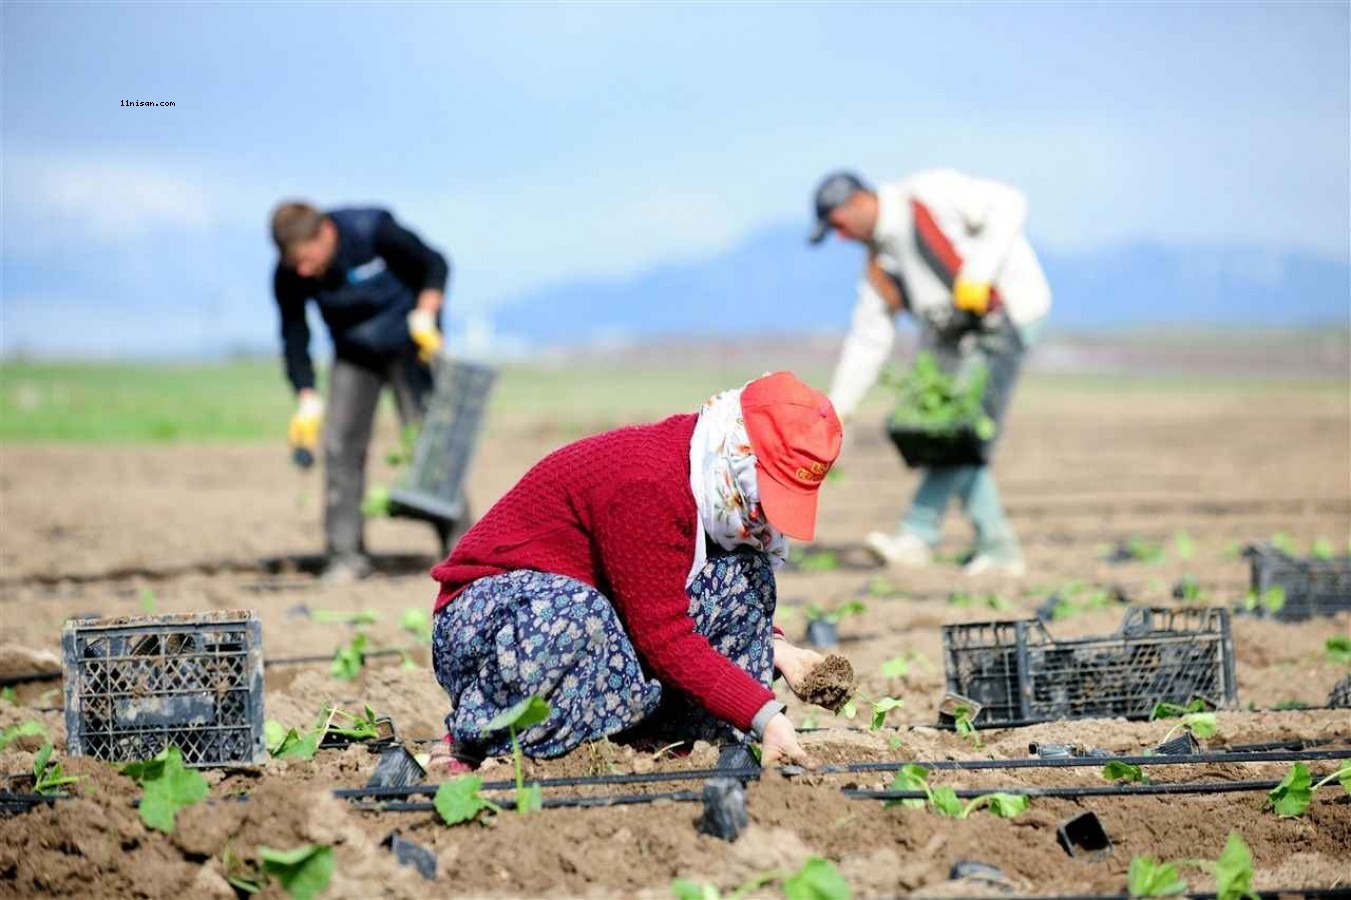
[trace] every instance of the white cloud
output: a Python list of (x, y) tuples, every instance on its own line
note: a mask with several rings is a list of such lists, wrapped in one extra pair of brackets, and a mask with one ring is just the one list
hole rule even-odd
[(82, 238), (108, 243), (131, 242), (161, 231), (205, 232), (220, 222), (219, 204), (202, 173), (189, 173), (142, 162), (101, 159), (51, 158), (16, 153), (5, 160), (4, 183), (7, 250), (42, 252), (56, 243)]

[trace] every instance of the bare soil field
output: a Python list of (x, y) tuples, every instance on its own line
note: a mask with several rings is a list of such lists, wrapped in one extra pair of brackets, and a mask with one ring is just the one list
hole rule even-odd
[[(358, 746), (257, 767), (211, 771), (209, 800), (182, 811), (174, 835), (147, 830), (131, 804), (140, 793), (130, 779), (89, 760), (65, 759), (66, 771), (88, 777), (71, 788), (73, 799), (0, 820), (0, 896), (233, 897), (224, 858), (311, 842), (334, 846), (337, 866), (327, 897), (669, 896), (672, 878), (691, 878), (730, 891), (761, 872), (796, 869), (812, 854), (832, 859), (858, 896), (969, 896), (993, 889), (948, 879), (954, 861), (976, 860), (1000, 867), (1017, 894), (1121, 894), (1132, 856), (1214, 860), (1235, 829), (1253, 849), (1256, 889), (1335, 887), (1351, 884), (1351, 800), (1341, 789), (1320, 791), (1303, 819), (1281, 819), (1265, 809), (1266, 792), (1036, 799), (1014, 820), (981, 813), (963, 821), (843, 795), (841, 788), (885, 789), (890, 770), (765, 776), (748, 787), (749, 829), (731, 844), (696, 832), (700, 804), (666, 801), (608, 808), (558, 808), (448, 828), (430, 811), (374, 812), (354, 809), (329, 791), (366, 784), (378, 756)], [(984, 730), (974, 738), (934, 727), (944, 684), (941, 625), (1024, 617), (1069, 581), (1119, 590), (1134, 604), (1175, 606), (1174, 584), (1189, 575), (1208, 605), (1234, 606), (1248, 589), (1248, 566), (1232, 547), (1284, 531), (1303, 549), (1323, 538), (1342, 550), (1351, 534), (1351, 404), (1345, 391), (1295, 387), (1077, 390), (1034, 382), (1018, 402), (995, 469), (1030, 565), (1027, 578), (969, 581), (952, 560), (918, 573), (853, 567), (866, 531), (894, 526), (916, 482), (881, 436), (881, 411), (861, 415), (822, 501), (818, 545), (841, 548), (842, 566), (780, 572), (778, 622), (793, 636), (805, 631), (805, 606), (862, 599), (867, 609), (842, 621), (840, 651), (851, 660), (864, 696), (902, 698), (881, 729), (804, 705), (777, 686), (820, 764), (1022, 758), (1032, 742), (1078, 743), (1128, 755), (1153, 747), (1173, 723), (1101, 719)], [(59, 656), (61, 623), (76, 616), (254, 608), (264, 624), (267, 718), (306, 727), (328, 700), (389, 715), (415, 751), (440, 735), (448, 703), (428, 667), (428, 651), (397, 625), (402, 613), (432, 604), (436, 542), (425, 524), (381, 520), (368, 529), (378, 573), (358, 584), (330, 585), (315, 577), (321, 481), (291, 469), (278, 445), (139, 447), (17, 445), (4, 447), (0, 479), (0, 676), (42, 669), (44, 653)], [(1351, 634), (1351, 613), (1297, 624), (1235, 617), (1238, 705), (1221, 713), (1207, 749), (1296, 740), (1351, 752), (1351, 710), (1276, 708), (1299, 703), (1320, 708), (1347, 668), (1324, 654), (1327, 639)], [(472, 501), (482, 510), (543, 454), (588, 429), (620, 424), (601, 415), (583, 425), (497, 415), (484, 439), (469, 482)], [(717, 749), (699, 744), (686, 755), (643, 752), (602, 742), (559, 760), (528, 763), (529, 777), (687, 770), (715, 765)], [(932, 783), (979, 789), (1106, 784), (1098, 767), (933, 772)], [(328, 661), (287, 663), (295, 657), (328, 657), (355, 632), (316, 613), (366, 610), (379, 617), (363, 629), (376, 648), (407, 648), (409, 656), (374, 656), (354, 682), (333, 679)], [(61, 748), (65, 735), (59, 679), (24, 682), (0, 706), (0, 729), (37, 718)], [(1288, 763), (1159, 766), (1153, 782), (1279, 780)], [(1058, 824), (1085, 810), (1098, 814), (1115, 847), (1102, 859), (1072, 859), (1056, 842)], [(394, 829), (437, 855), (438, 882), (430, 885), (378, 845)], [(1109, 633), (1120, 623), (1121, 607), (1049, 623), (1057, 638)], [(1158, 561), (1108, 562), (1103, 551), (1132, 538), (1163, 544)], [(29, 770), (40, 739), (22, 738), (0, 753), (4, 773)], [(942, 550), (954, 557), (970, 542), (965, 526), (951, 515)], [(699, 780), (611, 788), (632, 793), (699, 790)], [(1007, 609), (952, 604), (953, 592), (1004, 597)], [(484, 779), (510, 778), (510, 762), (489, 760)], [(1194, 890), (1214, 889), (1208, 873), (1187, 869)], [(372, 482), (395, 477), (373, 452)], [(1190, 555), (1178, 548), (1178, 531), (1190, 537)], [(598, 791), (547, 790), (546, 797)]]

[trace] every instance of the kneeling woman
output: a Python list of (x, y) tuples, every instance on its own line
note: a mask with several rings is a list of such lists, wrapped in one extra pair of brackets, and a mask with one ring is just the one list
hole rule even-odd
[(484, 733), (491, 718), (532, 694), (547, 700), (552, 710), (547, 720), (518, 736), (525, 753), (535, 757), (558, 757), (586, 741), (642, 730), (672, 740), (734, 740), (734, 729), (761, 738), (764, 762), (809, 762), (770, 687), (776, 668), (795, 692), (818, 654), (791, 646), (772, 626), (776, 597), (773, 571), (786, 557), (785, 535), (806, 540), (814, 533), (818, 489), (839, 451), (842, 427), (827, 397), (781, 371), (712, 397), (698, 413), (599, 434), (563, 447), (540, 461), (468, 531), (433, 575), (442, 585), (436, 604), (432, 664), (454, 707), (447, 720), (451, 753), (463, 764), (510, 751), (506, 731)]

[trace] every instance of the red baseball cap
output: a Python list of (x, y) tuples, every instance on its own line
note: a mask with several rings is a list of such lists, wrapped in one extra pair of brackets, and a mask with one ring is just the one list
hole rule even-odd
[(764, 376), (749, 383), (741, 394), (742, 412), (751, 446), (757, 458), (757, 476), (761, 504), (768, 521), (786, 536), (809, 541), (814, 536), (819, 488), (839, 453), (842, 439), (842, 426), (830, 400), (822, 393), (808, 386), (790, 372), (782, 371)]

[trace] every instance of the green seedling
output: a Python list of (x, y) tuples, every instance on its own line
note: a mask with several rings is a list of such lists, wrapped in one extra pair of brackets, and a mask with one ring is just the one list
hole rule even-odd
[(391, 504), (389, 488), (374, 484), (368, 490), (366, 495), (361, 504), (361, 513), (366, 518), (384, 518), (390, 515)]
[(1286, 601), (1286, 595), (1283, 587), (1277, 586), (1272, 586), (1259, 594), (1253, 590), (1249, 590), (1242, 600), (1242, 607), (1245, 611), (1253, 612), (1261, 608), (1272, 614), (1276, 614), (1284, 608)]
[(915, 665), (927, 671), (932, 671), (933, 666), (928, 657), (918, 651), (906, 650), (900, 654), (884, 662), (880, 669), (880, 674), (886, 678), (905, 678), (909, 673), (911, 665)]
[(1185, 705), (1163, 702), (1156, 705), (1151, 712), (1150, 719), (1152, 721), (1161, 719), (1182, 717), (1190, 714), (1206, 712), (1206, 703), (1198, 697), (1193, 699)]
[(1335, 553), (1333, 544), (1325, 538), (1320, 538), (1315, 540), (1311, 548), (1311, 556), (1316, 559), (1327, 561), (1332, 559)]
[(920, 432), (937, 436), (950, 436), (969, 428), (980, 440), (989, 441), (997, 435), (997, 425), (985, 411), (982, 402), (989, 380), (989, 367), (977, 361), (965, 371), (954, 375), (944, 372), (937, 358), (931, 351), (921, 351), (916, 355), (914, 364), (908, 372), (898, 377), (894, 372), (889, 372), (882, 380), (895, 389), (896, 405), (890, 421), (893, 428)]
[(840, 568), (839, 554), (831, 550), (822, 550), (804, 554), (798, 564), (798, 569), (802, 571), (815, 572), (834, 571)]
[(363, 633), (356, 633), (348, 643), (341, 646), (335, 652), (330, 671), (332, 676), (338, 680), (349, 681), (355, 680), (360, 674), (366, 662), (365, 652), (368, 644), (368, 637)]
[(491, 719), (484, 728), (484, 734), (508, 728), (512, 745), (515, 776), (516, 805), (518, 813), (523, 815), (542, 809), (542, 793), (537, 783), (526, 788), (523, 777), (522, 754), (518, 739), (518, 729), (523, 730), (546, 721), (551, 713), (550, 705), (540, 697), (530, 696)]
[(1212, 868), (1217, 885), (1216, 890), (1217, 900), (1260, 900), (1252, 888), (1253, 870), (1251, 851), (1237, 831), (1229, 833), (1225, 848)]
[(334, 706), (325, 706), (327, 722), (323, 732), (339, 735), (355, 741), (364, 741), (379, 738), (381, 734), (380, 726), (376, 715), (369, 705), (364, 705), (362, 715), (347, 712)]
[(978, 732), (974, 725), (975, 712), (972, 707), (960, 703), (954, 710), (954, 727), (957, 734), (971, 743), (975, 747), (980, 747), (981, 743)]
[(1166, 733), (1160, 743), (1166, 743), (1179, 731), (1185, 729), (1189, 731), (1198, 739), (1208, 739), (1214, 737), (1218, 730), (1217, 719), (1215, 713), (1205, 712), (1199, 712), (1186, 715)]
[(401, 616), (398, 623), (400, 628), (411, 635), (421, 644), (431, 645), (433, 637), (433, 625), (431, 613), (425, 607), (417, 607), (405, 611)]
[(865, 592), (868, 596), (880, 598), (896, 596), (900, 594), (900, 590), (888, 577), (878, 575), (870, 579), (866, 585)]
[(302, 735), (294, 728), (288, 729), (276, 720), (269, 719), (264, 724), (265, 743), (272, 758), (285, 758), (312, 759), (316, 752), (323, 733), (317, 728)]
[(11, 686), (0, 688), (0, 701), (4, 701), (13, 704), (17, 702), (17, 694), (15, 689)]
[(866, 604), (859, 600), (850, 600), (829, 608), (823, 607), (813, 603), (809, 603), (805, 606), (804, 611), (808, 621), (824, 621), (836, 624), (848, 617), (862, 615), (867, 609)]
[(1195, 545), (1189, 533), (1184, 530), (1180, 530), (1174, 533), (1173, 544), (1174, 552), (1179, 559), (1185, 561), (1189, 560), (1194, 556), (1195, 550)]
[(1290, 698), (1281, 700), (1271, 708), (1278, 711), (1289, 711), (1306, 710), (1311, 708), (1311, 704), (1302, 700)]
[(1144, 898), (1171, 896), (1185, 892), (1188, 888), (1188, 883), (1180, 876), (1177, 864), (1165, 863), (1148, 856), (1132, 857), (1128, 871), (1128, 892), (1131, 897)]
[(686, 879), (675, 879), (671, 885), (671, 891), (678, 900), (740, 900), (761, 888), (783, 877), (783, 872), (772, 871), (754, 876), (730, 893), (725, 895), (714, 885)]
[(321, 895), (328, 887), (334, 871), (334, 856), (331, 846), (306, 844), (286, 851), (260, 846), (258, 850), (263, 875), (276, 880), (289, 897), (299, 900), (310, 900)]
[(46, 730), (40, 721), (30, 720), (17, 725), (6, 728), (0, 734), (0, 750), (4, 749), (17, 740), (24, 737), (35, 736), (46, 737)]
[(908, 764), (900, 768), (888, 789), (894, 791), (924, 791), (928, 800), (910, 799), (886, 801), (885, 806), (899, 805), (911, 808), (923, 808), (926, 804), (932, 813), (958, 819), (966, 819), (975, 811), (984, 808), (1003, 818), (1016, 818), (1030, 807), (1030, 797), (998, 792), (978, 796), (963, 804), (953, 788), (945, 786), (931, 787), (928, 782), (928, 769), (917, 764)]
[(482, 779), (475, 775), (463, 775), (443, 783), (438, 788), (433, 801), (436, 811), (447, 825), (455, 825), (474, 820), (485, 809), (497, 813), (502, 813), (501, 807), (481, 795)]
[(81, 780), (83, 776), (68, 776), (64, 774), (61, 763), (50, 760), (53, 753), (53, 745), (49, 741), (44, 743), (34, 759), (33, 767), (34, 783), (34, 791), (40, 794), (51, 794), (56, 793), (58, 789)]
[(1231, 541), (1226, 545), (1221, 554), (1224, 558), (1237, 559), (1242, 556), (1244, 547), (1242, 543), (1237, 541)]
[(146, 826), (167, 833), (173, 833), (177, 811), (205, 799), (208, 792), (208, 783), (201, 774), (184, 766), (179, 748), (171, 745), (151, 760), (126, 764), (120, 770), (141, 785), (143, 792), (139, 809), (140, 817)]
[(1294, 540), (1288, 533), (1282, 532), (1277, 532), (1271, 536), (1270, 541), (1272, 547), (1283, 553), (1293, 556), (1298, 554)]
[(267, 885), (267, 879), (258, 869), (256, 865), (249, 864), (235, 855), (231, 849), (227, 846), (223, 853), (222, 864), (226, 881), (240, 892), (251, 895), (261, 892)]
[(1186, 603), (1200, 602), (1205, 599), (1206, 594), (1193, 574), (1187, 573), (1178, 581), (1174, 588), (1174, 597)]
[(156, 612), (157, 600), (155, 592), (149, 586), (141, 589), (139, 596), (139, 604), (142, 612), (147, 615), (152, 615)]
[(891, 711), (902, 707), (904, 702), (901, 698), (884, 697), (872, 702), (872, 713), (870, 723), (870, 730), (875, 731), (883, 727), (887, 713)]
[(1325, 656), (1329, 662), (1344, 665), (1351, 665), (1351, 637), (1338, 635), (1327, 639), (1325, 643)]
[(1010, 601), (998, 594), (971, 594), (960, 592), (954, 592), (948, 596), (947, 603), (951, 606), (966, 608), (982, 607), (997, 611), (1005, 611), (1011, 609), (1012, 605)]
[(1277, 787), (1269, 792), (1267, 806), (1281, 818), (1295, 818), (1303, 816), (1312, 801), (1314, 792), (1335, 780), (1351, 795), (1351, 761), (1344, 761), (1340, 768), (1315, 784), (1306, 765), (1302, 763), (1295, 763)]
[(849, 900), (852, 896), (852, 889), (832, 862), (818, 856), (810, 856), (798, 870), (784, 880), (783, 887), (786, 900)]
[(312, 612), (310, 617), (314, 622), (326, 624), (346, 624), (354, 626), (363, 626), (373, 624), (379, 621), (381, 615), (373, 610), (365, 609), (357, 611), (346, 611), (319, 609)]
[(1105, 780), (1115, 783), (1148, 783), (1148, 779), (1141, 766), (1117, 761), (1106, 763), (1101, 774)]
[(410, 424), (403, 427), (400, 432), (399, 446), (386, 452), (384, 459), (388, 466), (397, 467), (409, 464), (413, 461), (420, 428), (417, 424)]

